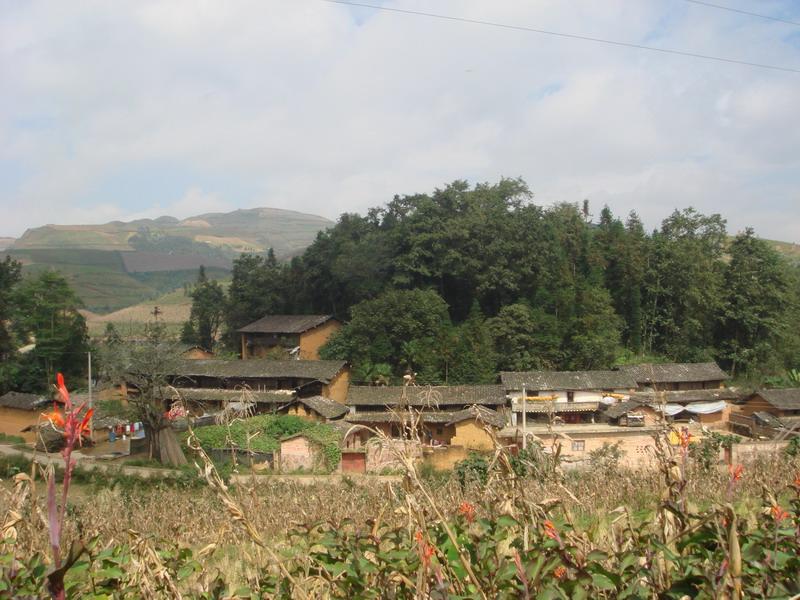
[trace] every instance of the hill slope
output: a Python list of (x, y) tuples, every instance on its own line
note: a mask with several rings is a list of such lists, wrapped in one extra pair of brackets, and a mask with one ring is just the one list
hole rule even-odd
[(241, 209), (228, 213), (208, 213), (181, 220), (169, 216), (125, 222), (116, 221), (99, 225), (48, 225), (28, 230), (4, 251), (22, 262), (26, 273), (55, 268), (67, 277), (90, 312), (105, 313), (136, 304), (182, 286), (184, 282), (193, 281), (200, 265), (205, 266), (213, 278), (225, 277), (235, 257), (242, 252), (265, 252), (271, 247), (279, 258), (288, 258), (302, 252), (314, 239), (319, 231), (331, 226), (332, 222), (322, 217), (287, 210), (268, 208)]

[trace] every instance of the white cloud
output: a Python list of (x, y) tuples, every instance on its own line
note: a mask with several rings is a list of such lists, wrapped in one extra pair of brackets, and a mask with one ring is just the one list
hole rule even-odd
[[(63, 4), (52, 2), (20, 3), (0, 14), (0, 66), (5, 90), (0, 97), (0, 207), (7, 216), (0, 224), (0, 236), (48, 222), (78, 222), (170, 214), (178, 216), (257, 205), (285, 207), (331, 217), (383, 203), (397, 193), (425, 192), (456, 178), (493, 181), (502, 176), (524, 176), (540, 202), (591, 200), (597, 209), (605, 201), (622, 215), (635, 208), (652, 228), (675, 207), (692, 206), (727, 216), (733, 232), (751, 223), (762, 234), (800, 242), (798, 203), (800, 129), (792, 126), (800, 99), (797, 75), (535, 35), (531, 33), (383, 12), (365, 11), (317, 1), (220, 3), (153, 0), (142, 2)], [(445, 0), (435, 3), (398, 0), (389, 5), (790, 66), (800, 65), (800, 54), (793, 28), (685, 3), (576, 0), (529, 3)], [(175, 168), (175, 182), (166, 175), (163, 191), (150, 181), (134, 202), (123, 173), (142, 164)], [(762, 10), (787, 15), (793, 4), (773, 1)]]

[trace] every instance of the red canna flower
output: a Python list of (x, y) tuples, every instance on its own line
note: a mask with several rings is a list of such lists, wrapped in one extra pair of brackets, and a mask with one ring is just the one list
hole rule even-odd
[(431, 558), (434, 553), (434, 547), (427, 542), (422, 532), (418, 530), (415, 534), (415, 539), (419, 547), (418, 549), (421, 561), (424, 567), (428, 568), (431, 562)]
[(772, 516), (776, 523), (779, 523), (785, 519), (789, 518), (790, 514), (777, 505), (773, 505), (771, 508), (771, 512)]
[(57, 390), (59, 394), (60, 401), (66, 405), (68, 411), (71, 407), (70, 397), (66, 387), (63, 375), (61, 373), (57, 373)]
[(474, 522), (476, 515), (476, 510), (474, 506), (468, 502), (462, 502), (459, 507), (459, 513), (464, 516), (468, 523)]
[(692, 436), (689, 432), (688, 428), (684, 427), (680, 432), (679, 436), (680, 440), (680, 445), (684, 450), (688, 448), (692, 438)]
[(558, 541), (561, 539), (556, 528), (552, 521), (546, 519), (543, 523), (545, 536)]
[(738, 482), (741, 478), (743, 474), (743, 465), (740, 464), (735, 466), (731, 464), (728, 466), (729, 474), (730, 472), (732, 482)]
[(565, 577), (567, 572), (566, 568), (562, 566), (559, 566), (554, 569), (553, 573), (556, 578), (560, 580), (561, 580)]
[(56, 429), (63, 429), (65, 425), (65, 421), (63, 415), (56, 410), (51, 411), (53, 412), (47, 413), (42, 413), (42, 417), (49, 421)]

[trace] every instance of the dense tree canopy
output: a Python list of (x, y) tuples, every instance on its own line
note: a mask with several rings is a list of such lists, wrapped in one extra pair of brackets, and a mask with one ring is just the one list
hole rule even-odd
[(82, 304), (63, 276), (50, 270), (22, 278), (19, 263), (6, 259), (0, 266), (0, 349), (3, 359), (0, 368), (0, 393), (12, 389), (35, 392), (45, 391), (55, 379), (55, 374), (60, 371), (70, 380), (80, 380), (85, 373), (89, 348), (85, 319), (78, 310)]
[(800, 341), (796, 325), (799, 293), (797, 270), (768, 245), (747, 232), (730, 243), (721, 215), (703, 215), (692, 209), (677, 210), (649, 235), (635, 212), (622, 221), (605, 206), (594, 220), (588, 203), (537, 207), (524, 181), (506, 178), (497, 183), (471, 186), (460, 180), (431, 193), (395, 197), (387, 205), (369, 210), (366, 215), (344, 214), (333, 228), (321, 233), (304, 254), (281, 266), (270, 256), (243, 255), (236, 261), (225, 317), (228, 333), (268, 313), (332, 313), (347, 324), (328, 346), (324, 355), (351, 360), (358, 381), (384, 380), (413, 370), (422, 381), (451, 383), (493, 381), (499, 369), (561, 368), (590, 369), (610, 367), (623, 356), (647, 355), (683, 361), (716, 359), (737, 373), (757, 377), (798, 364)]

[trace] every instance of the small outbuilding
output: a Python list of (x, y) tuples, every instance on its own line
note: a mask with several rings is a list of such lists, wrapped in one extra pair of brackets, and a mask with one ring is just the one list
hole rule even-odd
[(22, 437), (27, 442), (33, 442), (36, 438), (35, 426), (40, 420), (41, 412), (46, 410), (51, 401), (41, 395), (12, 391), (0, 397), (0, 433)]
[(280, 468), (281, 472), (306, 471), (312, 472), (321, 468), (323, 459), (321, 448), (318, 443), (310, 439), (308, 435), (302, 431), (298, 433), (285, 437), (280, 442)]
[(780, 418), (783, 423), (791, 423), (800, 420), (800, 388), (786, 388), (780, 389), (758, 390), (750, 395), (738, 408), (739, 413), (749, 416), (757, 412), (766, 412)]

